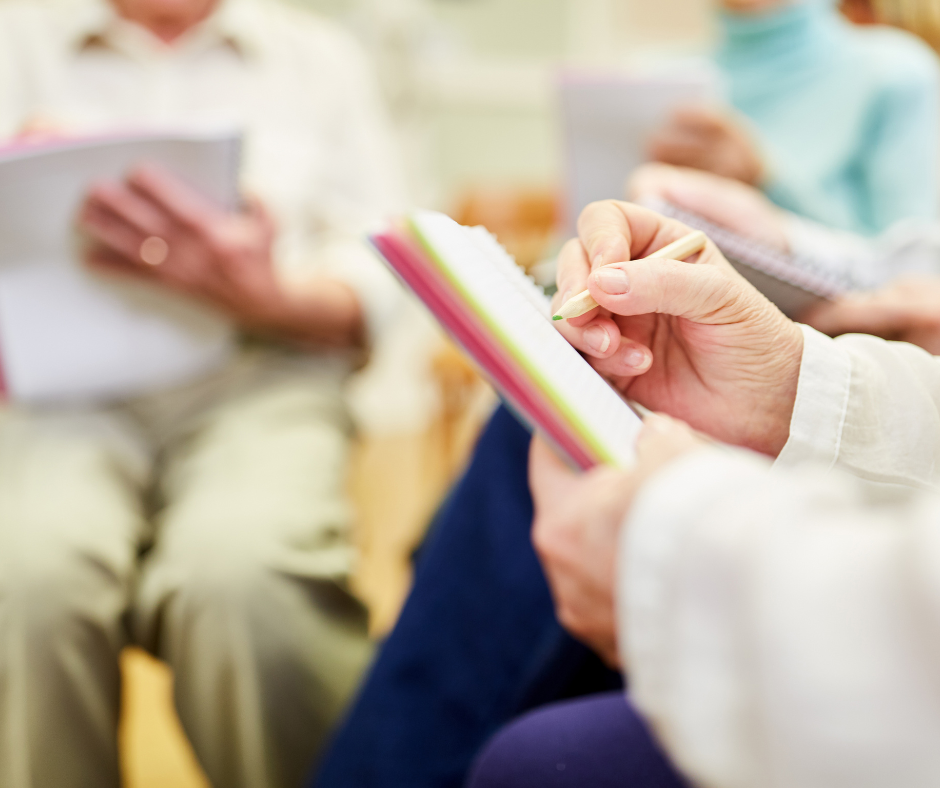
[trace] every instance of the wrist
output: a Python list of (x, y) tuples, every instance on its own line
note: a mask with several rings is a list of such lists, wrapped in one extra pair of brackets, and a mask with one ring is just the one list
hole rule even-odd
[(358, 347), (364, 345), (365, 327), (364, 315), (355, 292), (343, 282), (327, 279), (320, 279), (296, 292), (280, 287), (276, 296), (270, 299), (259, 318), (257, 328), (303, 344), (331, 347)]
[(785, 319), (786, 323), (778, 336), (769, 380), (775, 381), (772, 395), (766, 398), (766, 404), (755, 427), (755, 435), (748, 448), (774, 458), (780, 454), (790, 437), (790, 428), (798, 391), (804, 344), (803, 332), (797, 324)]

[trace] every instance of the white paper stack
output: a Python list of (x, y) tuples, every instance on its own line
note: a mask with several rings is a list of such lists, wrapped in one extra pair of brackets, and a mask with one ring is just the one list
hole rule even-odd
[(139, 135), (0, 149), (0, 365), (8, 396), (19, 402), (93, 402), (119, 399), (187, 382), (223, 364), (234, 348), (234, 331), (229, 322), (201, 305), (150, 285), (87, 272), (78, 258), (74, 220), (89, 186), (96, 181), (122, 178), (133, 166), (146, 162), (162, 166), (225, 208), (237, 205), (240, 138), (229, 133), (206, 135)]

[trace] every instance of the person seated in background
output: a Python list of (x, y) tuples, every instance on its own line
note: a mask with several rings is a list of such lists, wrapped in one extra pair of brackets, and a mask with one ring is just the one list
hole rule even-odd
[[(879, 233), (904, 218), (934, 218), (938, 213), (938, 140), (940, 136), (940, 75), (935, 54), (912, 34), (882, 25), (859, 27), (839, 16), (834, 0), (720, 0), (719, 24), (722, 40), (715, 59), (729, 81), (731, 106), (742, 116), (706, 107), (684, 107), (649, 143), (652, 160), (704, 170), (762, 188), (775, 204), (832, 227), (867, 234)], [(885, 12), (884, 21), (905, 21)]]
[[(581, 638), (630, 674), (629, 700), (609, 695), (545, 709), (513, 724), (490, 744), (479, 762), (469, 788), (508, 788), (624, 785), (663, 788), (693, 784), (720, 787), (777, 785), (924, 788), (940, 783), (940, 700), (936, 695), (940, 505), (940, 360), (912, 345), (856, 335), (833, 340), (787, 319), (733, 269), (711, 243), (693, 263), (637, 259), (688, 232), (688, 228), (635, 205), (611, 202), (592, 205), (581, 218), (581, 242), (568, 245), (560, 263), (558, 283), (589, 288), (602, 309), (560, 330), (627, 397), (685, 420), (701, 433), (750, 451), (707, 444), (680, 422), (657, 414), (647, 419), (634, 468), (572, 473), (538, 438), (532, 446), (530, 472), (536, 512), (533, 538), (544, 563), (562, 620)], [(651, 357), (648, 373), (638, 376), (618, 363), (618, 349), (624, 344)], [(591, 271), (589, 260), (620, 245), (627, 261)], [(612, 345), (606, 358), (583, 341), (586, 331), (608, 332)], [(655, 732), (675, 766), (671, 771), (637, 715)], [(934, 318), (931, 344), (940, 341), (940, 326)]]
[[(364, 609), (346, 590), (353, 555), (345, 483), (350, 430), (342, 386), (399, 298), (396, 283), (358, 242), (363, 225), (401, 206), (400, 188), (386, 125), (363, 56), (348, 36), (325, 21), (282, 5), (244, 0), (80, 0), (66, 4), (1, 4), (0, 9), (0, 131), (7, 139), (36, 126), (61, 135), (101, 135), (113, 130), (239, 127), (246, 132), (243, 189), (254, 195), (243, 210), (227, 214), (158, 168), (143, 166), (122, 182), (101, 183), (90, 192), (77, 220), (90, 264), (107, 274), (135, 277), (188, 296), (227, 315), (251, 336), (230, 366), (188, 385), (100, 407), (4, 406), (0, 412), (0, 641), (0, 784), (14, 788), (117, 787), (120, 782), (116, 739), (120, 699), (119, 651), (127, 642), (139, 643), (173, 667), (177, 710), (200, 762), (215, 787), (299, 786), (372, 655)], [(159, 238), (160, 259), (143, 254), (145, 240)]]

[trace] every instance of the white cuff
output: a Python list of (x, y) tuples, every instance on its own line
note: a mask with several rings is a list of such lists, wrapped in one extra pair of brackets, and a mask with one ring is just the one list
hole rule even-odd
[(805, 338), (797, 394), (790, 425), (790, 435), (775, 464), (782, 466), (791, 466), (809, 461), (821, 462), (828, 468), (833, 467), (838, 459), (848, 403), (852, 373), (851, 355), (832, 339), (805, 325), (800, 325)]

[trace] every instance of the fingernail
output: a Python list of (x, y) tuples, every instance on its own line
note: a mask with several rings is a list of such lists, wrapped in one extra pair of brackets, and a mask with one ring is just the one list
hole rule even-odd
[(648, 365), (648, 356), (644, 351), (634, 348), (625, 352), (623, 359), (626, 365), (634, 368), (641, 369)]
[(629, 279), (625, 271), (621, 269), (608, 267), (597, 270), (593, 275), (597, 284), (601, 290), (608, 294), (615, 295), (619, 295), (626, 294), (629, 290)]
[(599, 326), (592, 326), (584, 331), (584, 338), (585, 342), (589, 347), (597, 352), (602, 353), (606, 352), (610, 345), (610, 337), (607, 331)]

